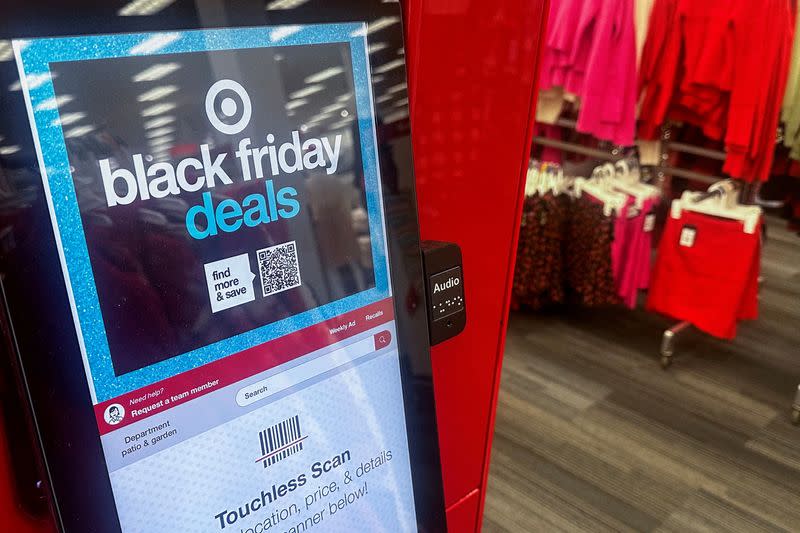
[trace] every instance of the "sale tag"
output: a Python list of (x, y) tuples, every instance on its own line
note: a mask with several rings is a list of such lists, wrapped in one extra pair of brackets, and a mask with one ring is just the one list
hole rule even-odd
[(693, 247), (696, 239), (697, 229), (693, 226), (685, 226), (682, 230), (679, 242), (681, 246), (688, 247)]

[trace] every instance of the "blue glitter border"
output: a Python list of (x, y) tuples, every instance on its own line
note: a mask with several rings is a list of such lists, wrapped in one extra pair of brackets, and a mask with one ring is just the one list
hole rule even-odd
[[(390, 296), (388, 265), (372, 102), (365, 23), (346, 23), (296, 26), (276, 26), (55, 38), (14, 41), (21, 73), (26, 79), (23, 88), (29, 107), (29, 117), (35, 126), (40, 159), (46, 172), (42, 174), (61, 249), (66, 282), (71, 285), (71, 299), (78, 322), (75, 327), (82, 338), (87, 375), (94, 388), (94, 401), (98, 403), (148, 385), (381, 300)], [(91, 266), (62, 130), (57, 109), (37, 109), (38, 104), (55, 96), (49, 65), (58, 62), (197, 52), (208, 52), (281, 46), (339, 43), (350, 43), (363, 168), (365, 173), (367, 205), (376, 285), (371, 289), (174, 357), (121, 376), (115, 375)], [(154, 53), (132, 54), (131, 49), (157, 36), (177, 37)], [(46, 81), (32, 89), (28, 87), (31, 81), (44, 76)]]

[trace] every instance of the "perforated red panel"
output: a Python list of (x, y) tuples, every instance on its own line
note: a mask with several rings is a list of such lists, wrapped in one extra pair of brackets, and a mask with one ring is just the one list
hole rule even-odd
[(547, 2), (543, 0), (506, 0), (502, 2), (482, 2), (463, 0), (408, 0), (405, 6), (413, 144), (422, 238), (457, 242), (462, 247), (468, 319), (466, 330), (459, 336), (433, 349), (436, 398), (447, 506), (451, 507), (479, 487), (481, 501), (493, 423), (524, 183), (531, 138), (530, 125), (534, 110), (539, 38), (543, 31)]

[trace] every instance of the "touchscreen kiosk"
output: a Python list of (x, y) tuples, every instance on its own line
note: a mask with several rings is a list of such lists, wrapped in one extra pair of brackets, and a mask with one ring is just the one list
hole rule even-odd
[(410, 169), (406, 88), (399, 5), (376, 2), (162, 2), (164, 8), (128, 17), (137, 2), (122, 2), (111, 16), (106, 2), (83, 6), (85, 18), (74, 26), (55, 3), (13, 9), (2, 30), (3, 107), (1, 117), (3, 284), (16, 364), (30, 405), (52, 509), (59, 527), (67, 531), (183, 532), (438, 531), (445, 529), (415, 208), (412, 191), (400, 192), (394, 179), (399, 168)]

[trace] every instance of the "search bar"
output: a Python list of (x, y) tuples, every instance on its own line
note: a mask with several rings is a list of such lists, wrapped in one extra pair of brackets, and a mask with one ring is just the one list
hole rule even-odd
[(356, 361), (380, 349), (387, 347), (391, 344), (391, 334), (387, 331), (383, 331), (373, 336), (366, 338), (334, 351), (242, 388), (236, 393), (236, 401), (239, 406), (245, 407), (336, 368)]

